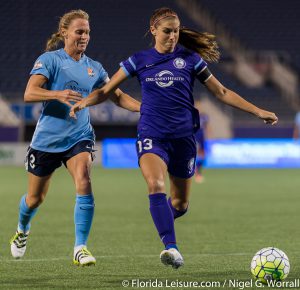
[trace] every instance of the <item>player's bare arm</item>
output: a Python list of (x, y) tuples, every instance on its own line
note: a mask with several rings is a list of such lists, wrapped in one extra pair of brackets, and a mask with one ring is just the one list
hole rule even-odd
[(80, 93), (68, 89), (61, 91), (52, 91), (42, 88), (47, 83), (48, 79), (42, 75), (32, 75), (29, 80), (24, 94), (24, 102), (38, 102), (52, 100), (56, 100), (69, 106), (72, 107), (72, 104), (69, 102), (76, 102), (81, 101), (82, 97)]
[(140, 110), (141, 103), (129, 95), (125, 93), (122, 90), (118, 89), (117, 89), (113, 92), (115, 93), (110, 93), (110, 95), (109, 99), (113, 102), (118, 106), (133, 112), (139, 112)]
[(96, 105), (105, 101), (109, 98), (112, 97), (113, 92), (117, 90), (118, 87), (127, 77), (125, 73), (122, 69), (119, 69), (113, 76), (111, 79), (106, 85), (99, 89), (94, 90), (88, 97), (83, 99), (79, 102), (74, 105), (73, 106), (70, 111), (70, 115), (71, 117), (75, 117), (75, 113), (87, 107), (91, 106)]
[[(110, 92), (109, 95), (109, 99), (118, 106), (127, 110), (134, 112), (139, 112), (140, 110), (141, 103), (135, 99), (118, 88), (113, 92)], [(107, 84), (110, 80), (111, 79), (107, 78), (106, 82)]]
[(236, 93), (230, 90), (225, 87), (212, 75), (205, 83), (205, 85), (209, 91), (221, 101), (224, 103), (252, 114), (263, 120), (266, 124), (270, 124), (275, 125), (278, 121), (278, 117), (272, 112), (267, 111), (259, 108), (244, 99)]

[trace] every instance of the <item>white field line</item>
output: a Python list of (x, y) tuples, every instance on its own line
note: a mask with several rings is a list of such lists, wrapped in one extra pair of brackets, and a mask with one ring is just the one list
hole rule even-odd
[[(0, 262), (10, 262), (14, 263), (25, 262), (36, 262), (55, 261), (72, 260), (72, 256), (64, 256), (62, 257), (47, 258), (41, 259), (40, 258), (34, 259), (25, 259), (27, 258), (19, 259), (12, 259), (14, 258), (2, 260), (0, 256)], [(252, 254), (250, 253), (206, 253), (202, 254), (185, 254), (184, 257), (204, 257), (223, 256), (252, 256)], [(119, 259), (126, 258), (156, 258), (160, 256), (158, 255), (105, 255), (103, 256), (95, 256), (95, 258), (102, 259), (112, 259), (121, 258)]]

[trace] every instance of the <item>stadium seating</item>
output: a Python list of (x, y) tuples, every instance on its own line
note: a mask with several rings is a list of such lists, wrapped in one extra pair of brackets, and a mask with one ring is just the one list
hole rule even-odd
[(224, 25), (233, 35), (241, 40), (244, 45), (251, 49), (267, 51), (266, 50), (275, 51), (295, 68), (300, 72), (300, 58), (299, 54), (300, 48), (300, 44), (299, 37), (297, 37), (300, 26), (299, 18), (300, 2), (296, 0), (283, 1), (263, 0), (265, 1), (255, 0), (243, 0), (241, 6), (241, 1), (237, 0), (230, 0), (229, 2), (225, 0), (214, 1), (208, 0), (202, 0), (199, 2), (213, 14), (215, 19)]
[[(3, 22), (8, 24), (4, 32), (4, 39), (2, 51), (0, 58), (2, 66), (0, 73), (0, 92), (7, 96), (12, 100), (20, 97), (25, 88), (29, 73), (36, 58), (43, 52), (47, 38), (56, 31), (59, 18), (64, 13), (73, 9), (82, 9), (88, 12), (90, 16), (91, 34), (91, 40), (87, 51), (87, 55), (100, 61), (109, 73), (111, 75), (118, 69), (120, 61), (128, 57), (137, 51), (146, 48), (151, 42), (151, 37), (143, 38), (149, 27), (149, 21), (152, 11), (157, 8), (164, 6), (170, 7), (176, 9), (177, 7), (172, 0), (158, 1), (160, 0), (144, 1), (120, 0), (116, 1), (94, 0), (85, 1), (79, 0), (68, 1), (44, 0), (41, 6), (34, 0), (6, 2), (2, 2)], [(183, 12), (181, 16), (183, 24), (190, 24), (187, 16)], [(137, 81), (128, 83), (130, 87), (132, 86), (137, 88)]]
[[(202, 30), (199, 26), (192, 22), (187, 13), (180, 9), (173, 0), (157, 0), (145, 1), (123, 0), (114, 1), (102, 0), (91, 0), (87, 1), (77, 0), (69, 1), (43, 0), (41, 7), (36, 0), (29, 0), (25, 1), (6, 1), (2, 3), (3, 22), (8, 24), (3, 33), (2, 52), (0, 56), (2, 67), (0, 71), (0, 92), (12, 102), (21, 102), (23, 94), (29, 73), (36, 58), (43, 52), (47, 38), (56, 31), (59, 18), (63, 13), (73, 9), (84, 9), (90, 14), (91, 34), (91, 40), (86, 54), (100, 61), (111, 76), (118, 68), (118, 63), (136, 51), (146, 48), (151, 41), (151, 37), (144, 37), (149, 25), (149, 19), (153, 10), (159, 7), (166, 6), (173, 8), (178, 11), (183, 25)], [(300, 65), (300, 58), (296, 53), (300, 51), (300, 43), (296, 37), (299, 26), (296, 13), (299, 3), (295, 0), (290, 0), (289, 10), (285, 8), (286, 3), (269, 0), (262, 1), (256, 0), (244, 0), (242, 5), (236, 0), (230, 0), (230, 6), (226, 0), (217, 1), (201, 0), (201, 4), (206, 7), (209, 11), (249, 48), (259, 50), (270, 50), (275, 48), (286, 60), (291, 59), (296, 66), (298, 60)], [(223, 62), (231, 61), (229, 54), (222, 47), (222, 58), (221, 64), (211, 66), (212, 71), (224, 84), (259, 105), (275, 111), (290, 123), (293, 118), (294, 112), (275, 89), (268, 85), (258, 89), (250, 89), (241, 84), (231, 75), (223, 69)], [(136, 78), (126, 83), (124, 87), (130, 93), (134, 92), (134, 96), (140, 96), (140, 91)], [(247, 122), (248, 116), (233, 109), (234, 120)], [(283, 9), (289, 13), (282, 13)]]
[[(243, 1), (243, 5), (237, 0), (226, 1), (224, 0), (217, 1), (201, 0), (200, 5), (208, 11), (213, 18), (230, 32), (232, 36), (239, 40), (243, 46), (253, 51), (264, 52), (275, 52), (283, 62), (300, 72), (300, 59), (299, 54), (300, 46), (300, 42), (296, 36), (299, 28), (298, 14), (297, 13), (300, 7), (300, 2), (293, 0), (289, 1), (288, 9), (285, 2), (268, 0), (264, 1), (254, 0), (249, 0)], [(237, 81), (222, 68), (222, 60), (221, 65), (213, 66), (213, 70), (221, 81), (228, 86), (259, 106), (275, 111), (279, 116), (281, 120), (281, 124), (292, 124), (295, 112), (295, 108), (290, 105), (272, 85), (267, 82), (262, 88), (254, 89), (248, 88)], [(243, 122), (247, 120), (248, 116), (237, 110), (232, 110), (234, 119)]]

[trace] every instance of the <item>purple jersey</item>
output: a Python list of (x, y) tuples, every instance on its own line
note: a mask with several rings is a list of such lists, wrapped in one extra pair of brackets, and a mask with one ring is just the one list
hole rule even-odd
[(165, 54), (160, 53), (154, 48), (142, 51), (135, 54), (120, 64), (123, 69), (128, 76), (137, 76), (142, 89), (142, 98), (141, 115), (138, 127), (138, 133), (142, 136), (149, 136), (161, 138), (179, 138), (193, 135), (199, 126), (199, 112), (194, 108), (193, 91), (194, 79), (197, 78), (204, 83), (211, 75), (204, 60), (196, 53), (181, 47), (177, 46), (173, 52)]

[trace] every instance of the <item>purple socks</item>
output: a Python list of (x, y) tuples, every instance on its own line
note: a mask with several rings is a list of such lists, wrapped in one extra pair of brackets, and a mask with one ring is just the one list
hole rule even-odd
[(158, 193), (149, 195), (150, 205), (150, 212), (155, 225), (160, 237), (166, 248), (172, 247), (176, 247), (176, 240), (174, 226), (174, 220), (172, 212), (169, 206), (166, 198), (166, 194), (162, 193)]

